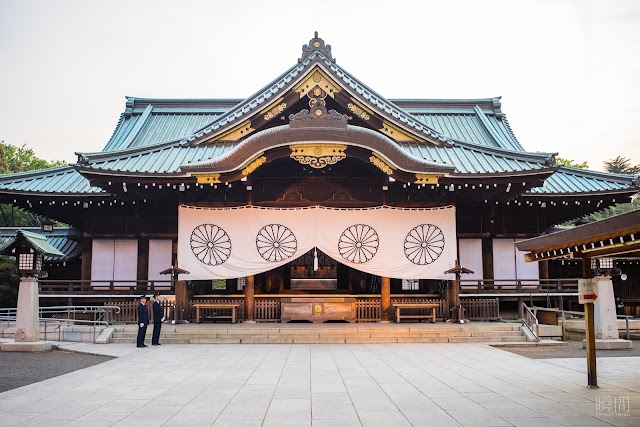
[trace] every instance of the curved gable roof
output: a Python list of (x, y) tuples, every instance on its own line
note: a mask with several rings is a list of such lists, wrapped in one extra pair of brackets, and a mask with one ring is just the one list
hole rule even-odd
[(292, 67), (264, 88), (227, 112), (208, 125), (182, 140), (186, 144), (196, 144), (208, 141), (231, 130), (236, 126), (244, 123), (262, 111), (287, 93), (292, 91), (316, 70), (319, 70), (331, 79), (340, 88), (384, 119), (412, 135), (418, 140), (426, 140), (437, 145), (445, 145), (452, 142), (450, 138), (422, 123), (385, 98), (378, 94), (340, 67), (319, 50), (311, 53), (298, 64)]

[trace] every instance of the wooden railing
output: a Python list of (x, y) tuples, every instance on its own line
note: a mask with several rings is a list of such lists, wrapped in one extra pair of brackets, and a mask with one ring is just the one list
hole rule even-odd
[(476, 280), (470, 279), (463, 279), (460, 281), (461, 293), (469, 294), (488, 293), (503, 294), (523, 292), (536, 294), (537, 293), (543, 294), (564, 293), (577, 293), (578, 281), (577, 277), (567, 279), (511, 279), (507, 280), (485, 279)]
[(169, 280), (158, 280), (152, 281), (140, 280), (54, 280), (39, 279), (39, 292), (43, 295), (49, 295), (53, 294), (67, 296), (81, 295), (108, 294), (128, 296), (154, 292), (155, 291), (170, 292), (174, 291), (173, 283)]
[(381, 303), (380, 298), (358, 298), (356, 301), (356, 322), (376, 322), (380, 320), (380, 311)]
[[(183, 313), (177, 313), (174, 300), (170, 299), (161, 301), (164, 312), (164, 317), (169, 320), (181, 320), (194, 321), (196, 314), (193, 305), (199, 303), (234, 303), (238, 305), (237, 312), (238, 319), (245, 319), (244, 295), (221, 295), (190, 299)], [(462, 298), (461, 302), (465, 312), (465, 317), (471, 320), (498, 320), (500, 316), (499, 311), (498, 298)], [(289, 298), (293, 295), (256, 295), (254, 317), (257, 322), (280, 322), (281, 311), (280, 304), (281, 298), (285, 297)], [(381, 317), (381, 301), (379, 295), (355, 295), (356, 301), (356, 322), (378, 322)], [(121, 308), (119, 312), (111, 312), (105, 320), (111, 323), (133, 323), (137, 321), (137, 313), (138, 301), (113, 301), (108, 304)], [(415, 296), (391, 295), (391, 303), (437, 303), (437, 317), (443, 319), (448, 315), (445, 299), (435, 298), (431, 295)], [(201, 314), (215, 320), (216, 315), (228, 315), (229, 309), (203, 309)], [(417, 311), (408, 314), (425, 315), (427, 309), (411, 309)], [(151, 300), (148, 304), (149, 313), (151, 318)], [(327, 296), (319, 295), (314, 297), (322, 298)]]
[[(140, 302), (134, 301), (125, 301), (121, 302), (117, 302), (111, 303), (115, 306), (119, 306), (120, 310), (119, 312), (111, 312), (109, 319), (104, 319), (111, 323), (130, 323), (137, 322), (138, 318), (137, 309)], [(164, 313), (164, 317), (169, 320), (175, 320), (174, 316), (175, 314), (174, 310), (175, 308), (174, 301), (170, 300), (162, 300), (161, 304)], [(152, 307), (151, 309), (152, 302), (148, 301), (147, 306), (149, 314), (149, 318), (152, 319)]]
[(254, 318), (256, 322), (280, 322), (281, 313), (281, 307), (279, 298), (256, 298), (255, 303)]
[(478, 320), (482, 321), (493, 320), (500, 320), (499, 303), (499, 298), (480, 298), (474, 299), (468, 298), (460, 299), (464, 312), (465, 318), (471, 320)]

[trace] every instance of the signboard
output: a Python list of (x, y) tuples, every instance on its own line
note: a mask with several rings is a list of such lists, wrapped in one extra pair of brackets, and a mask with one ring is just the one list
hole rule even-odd
[(579, 279), (578, 284), (579, 304), (592, 303), (597, 299), (596, 288), (597, 283), (596, 279)]

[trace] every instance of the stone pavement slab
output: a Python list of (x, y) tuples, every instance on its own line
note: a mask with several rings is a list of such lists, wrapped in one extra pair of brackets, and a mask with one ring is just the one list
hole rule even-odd
[(530, 359), (480, 343), (448, 344), (243, 344), (166, 345), (139, 349), (127, 344), (65, 344), (68, 350), (118, 356), (113, 360), (23, 387), (0, 393), (0, 426), (70, 425), (75, 426), (314, 426), (489, 426), (640, 425), (640, 357), (600, 358), (598, 364), (600, 390), (586, 389), (586, 361), (581, 359)]

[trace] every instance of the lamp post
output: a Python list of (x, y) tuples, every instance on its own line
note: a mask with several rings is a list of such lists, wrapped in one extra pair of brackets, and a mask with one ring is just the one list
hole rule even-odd
[(15, 237), (6, 242), (0, 249), (0, 255), (16, 257), (16, 266), (15, 273), (20, 276), (20, 283), (19, 287), (15, 337), (13, 343), (5, 343), (0, 346), (1, 351), (25, 351), (34, 352), (51, 350), (51, 344), (39, 340), (39, 301), (38, 278), (42, 272), (43, 260), (45, 255), (63, 256), (65, 255), (48, 243), (45, 237), (39, 234), (19, 230)]

